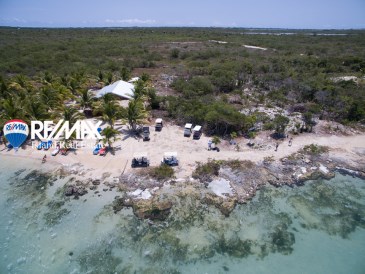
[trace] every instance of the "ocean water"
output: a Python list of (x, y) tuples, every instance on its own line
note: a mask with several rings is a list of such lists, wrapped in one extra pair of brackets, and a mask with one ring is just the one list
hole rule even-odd
[(151, 222), (138, 220), (128, 208), (114, 214), (111, 204), (115, 196), (120, 195), (115, 189), (104, 191), (102, 186), (77, 200), (63, 198), (63, 185), (73, 177), (48, 174), (37, 170), (37, 162), (22, 160), (23, 169), (13, 162), (0, 162), (0, 273), (211, 273), (355, 273), (365, 273), (365, 180), (337, 174), (333, 180), (308, 181), (304, 186), (274, 188), (270, 185), (258, 191), (254, 199), (247, 204), (237, 206), (229, 217), (224, 217), (216, 208), (204, 205), (190, 196), (178, 197), (169, 217), (165, 222)]

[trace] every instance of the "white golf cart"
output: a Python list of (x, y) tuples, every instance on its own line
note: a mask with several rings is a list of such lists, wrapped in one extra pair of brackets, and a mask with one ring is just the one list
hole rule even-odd
[(192, 125), (191, 123), (187, 123), (186, 125), (185, 123), (184, 133), (184, 137), (190, 137), (192, 133)]
[(163, 156), (163, 158), (161, 162), (162, 166), (164, 164), (171, 166), (178, 166), (179, 164), (179, 162), (177, 158), (177, 152), (165, 152)]
[(150, 163), (148, 159), (147, 153), (135, 153), (133, 156), (133, 157), (131, 165), (132, 168), (139, 167), (148, 167)]

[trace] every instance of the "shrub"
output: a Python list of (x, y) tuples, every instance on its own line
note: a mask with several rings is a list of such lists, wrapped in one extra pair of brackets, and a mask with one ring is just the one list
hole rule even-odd
[(327, 153), (329, 150), (330, 149), (326, 146), (322, 146), (315, 144), (309, 144), (311, 145), (306, 145), (302, 150), (303, 153), (315, 156), (322, 155), (320, 154)]
[(198, 179), (203, 182), (211, 180), (212, 175), (213, 176), (217, 176), (219, 173), (220, 165), (218, 161), (212, 160), (208, 160), (208, 162), (204, 164), (203, 164), (199, 162), (197, 164), (197, 168), (193, 171), (192, 176), (194, 179)]
[(213, 144), (218, 145), (220, 142), (221, 144), (221, 141), (219, 137), (217, 136), (213, 136), (212, 141)]
[(252, 131), (251, 130), (248, 134), (248, 138), (250, 139), (254, 139), (256, 136), (256, 132)]
[(176, 59), (179, 57), (179, 53), (180, 53), (179, 49), (175, 48), (173, 49), (172, 49), (170, 54), (171, 58)]
[(170, 179), (174, 177), (174, 169), (171, 167), (167, 165), (163, 164), (163, 165), (156, 167), (152, 168), (149, 174), (152, 177), (159, 181), (164, 180)]
[(239, 160), (235, 159), (237, 160), (231, 160), (225, 161), (221, 164), (227, 166), (234, 170), (238, 170), (251, 169), (256, 165), (251, 161), (247, 160)]
[(263, 163), (266, 165), (268, 165), (275, 161), (274, 156), (267, 156), (265, 157), (264, 158)]

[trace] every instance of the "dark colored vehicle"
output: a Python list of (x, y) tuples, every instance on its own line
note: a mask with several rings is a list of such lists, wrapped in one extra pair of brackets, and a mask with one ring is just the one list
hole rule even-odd
[(179, 162), (177, 158), (177, 153), (175, 152), (166, 152), (165, 154), (164, 152), (163, 160), (162, 158), (161, 164), (165, 164), (171, 166), (178, 166), (179, 164)]
[(139, 167), (148, 167), (150, 163), (147, 157), (147, 154), (135, 154), (133, 157), (131, 165), (132, 168)]
[(202, 134), (202, 127), (198, 125), (196, 125), (193, 129), (193, 139), (197, 139), (196, 140), (200, 139), (200, 138)]
[(150, 139), (150, 131), (148, 126), (144, 126), (142, 130), (143, 141), (149, 141)]

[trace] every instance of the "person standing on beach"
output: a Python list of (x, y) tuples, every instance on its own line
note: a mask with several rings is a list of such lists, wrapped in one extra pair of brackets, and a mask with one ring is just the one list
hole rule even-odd
[(292, 144), (292, 142), (293, 138), (290, 138), (289, 141), (289, 146), (293, 145)]
[(208, 151), (210, 151), (211, 150), (212, 140), (209, 139), (208, 144)]
[(276, 147), (275, 151), (279, 150), (278, 149), (279, 143), (276, 143)]

